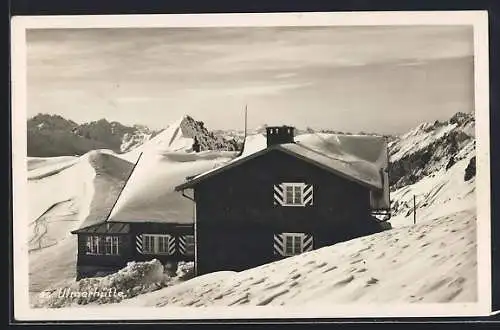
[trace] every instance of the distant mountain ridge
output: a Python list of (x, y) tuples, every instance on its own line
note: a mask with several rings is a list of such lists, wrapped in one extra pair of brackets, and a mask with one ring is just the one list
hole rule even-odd
[(27, 120), (27, 140), (28, 156), (35, 157), (69, 156), (78, 155), (82, 155), (91, 150), (100, 149), (109, 149), (119, 153), (125, 152), (153, 137), (160, 132), (140, 125), (126, 126), (118, 122), (110, 122), (104, 119), (82, 124), (78, 124), (71, 120), (66, 119), (59, 115), (39, 114)]
[[(397, 189), (407, 185), (412, 184), (442, 168), (448, 169), (462, 159), (467, 158), (475, 152), (475, 119), (473, 113), (468, 113), (458, 112), (449, 119), (444, 121), (436, 121), (432, 123), (423, 123), (405, 134), (395, 138), (389, 142), (390, 168), (389, 174), (391, 189)], [(475, 156), (471, 160), (471, 167), (475, 166)]]
[[(103, 119), (82, 124), (66, 119), (59, 115), (39, 114), (27, 120), (27, 144), (29, 157), (45, 157), (82, 155), (92, 150), (101, 149), (108, 149), (118, 153), (125, 153), (139, 147), (159, 134), (164, 130), (152, 130), (142, 125), (127, 126), (115, 121), (111, 122)], [(234, 139), (225, 137), (215, 132), (208, 131), (203, 122), (194, 120), (192, 117), (185, 115), (181, 123), (181, 128), (185, 135), (196, 139), (200, 146), (200, 150), (238, 150), (242, 145)]]

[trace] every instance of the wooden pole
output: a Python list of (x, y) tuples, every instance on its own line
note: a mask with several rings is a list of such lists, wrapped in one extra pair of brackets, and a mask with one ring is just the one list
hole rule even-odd
[(413, 221), (415, 225), (416, 223), (416, 197), (414, 194), (413, 199)]
[(245, 145), (247, 134), (247, 105), (245, 105), (244, 118), (244, 136), (243, 143), (242, 147), (240, 151), (237, 155), (236, 157), (240, 157), (243, 153)]

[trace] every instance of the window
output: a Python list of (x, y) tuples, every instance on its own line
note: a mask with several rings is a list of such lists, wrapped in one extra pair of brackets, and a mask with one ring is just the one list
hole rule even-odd
[(157, 252), (161, 254), (165, 254), (168, 253), (169, 249), (168, 248), (168, 236), (157, 236)]
[(87, 249), (86, 254), (95, 255), (119, 255), (119, 236), (87, 236), (87, 245), (86, 243)]
[(304, 207), (313, 205), (313, 185), (305, 183), (282, 183), (274, 185), (274, 204), (282, 206), (300, 206)]
[(300, 233), (285, 233), (284, 236), (285, 243), (284, 246), (284, 254), (288, 256), (290, 256), (300, 254), (303, 252), (303, 240), (304, 234)]
[(87, 249), (86, 254), (99, 254), (99, 237), (97, 236), (87, 236)]
[(274, 254), (285, 257), (296, 255), (306, 252), (312, 251), (314, 247), (313, 236), (311, 233), (275, 233), (273, 243)]
[(284, 204), (287, 205), (303, 205), (302, 190), (303, 192), (303, 184), (301, 183), (286, 183), (285, 185), (284, 183), (285, 191), (285, 197)]
[(194, 235), (186, 235), (185, 238), (186, 243), (185, 250), (185, 254), (188, 255), (194, 255), (195, 245)]
[(111, 255), (117, 255), (118, 253), (118, 237), (116, 236), (107, 236), (105, 237), (104, 246), (104, 254)]
[(143, 252), (146, 253), (154, 253), (154, 236), (150, 235), (143, 235)]
[(143, 247), (142, 252), (146, 254), (171, 254), (169, 248), (171, 239), (171, 235), (153, 234), (143, 234)]

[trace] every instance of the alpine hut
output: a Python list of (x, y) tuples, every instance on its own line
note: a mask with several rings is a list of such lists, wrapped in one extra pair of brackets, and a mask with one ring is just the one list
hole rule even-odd
[(294, 128), (289, 126), (266, 127), (266, 135), (253, 136), (252, 142), (246, 141), (244, 153), (218, 167), (189, 178), (174, 188), (195, 203), (194, 222), (196, 275), (225, 270), (240, 271), (280, 259), (361, 236), (381, 231), (386, 228), (377, 217), (383, 215), (388, 219), (390, 212), (387, 145), (385, 138), (380, 136), (340, 135), (315, 133), (295, 136)]

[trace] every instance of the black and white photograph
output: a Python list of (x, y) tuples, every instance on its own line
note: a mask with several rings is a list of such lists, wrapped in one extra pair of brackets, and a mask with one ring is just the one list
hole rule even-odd
[(489, 160), (487, 15), (481, 12), (439, 12), (416, 15), (402, 12), (371, 16), (367, 13), (178, 15), (107, 17), (29, 17), (13, 22), (13, 136), (15, 317), (33, 320), (151, 319), (488, 315), (490, 311)]

